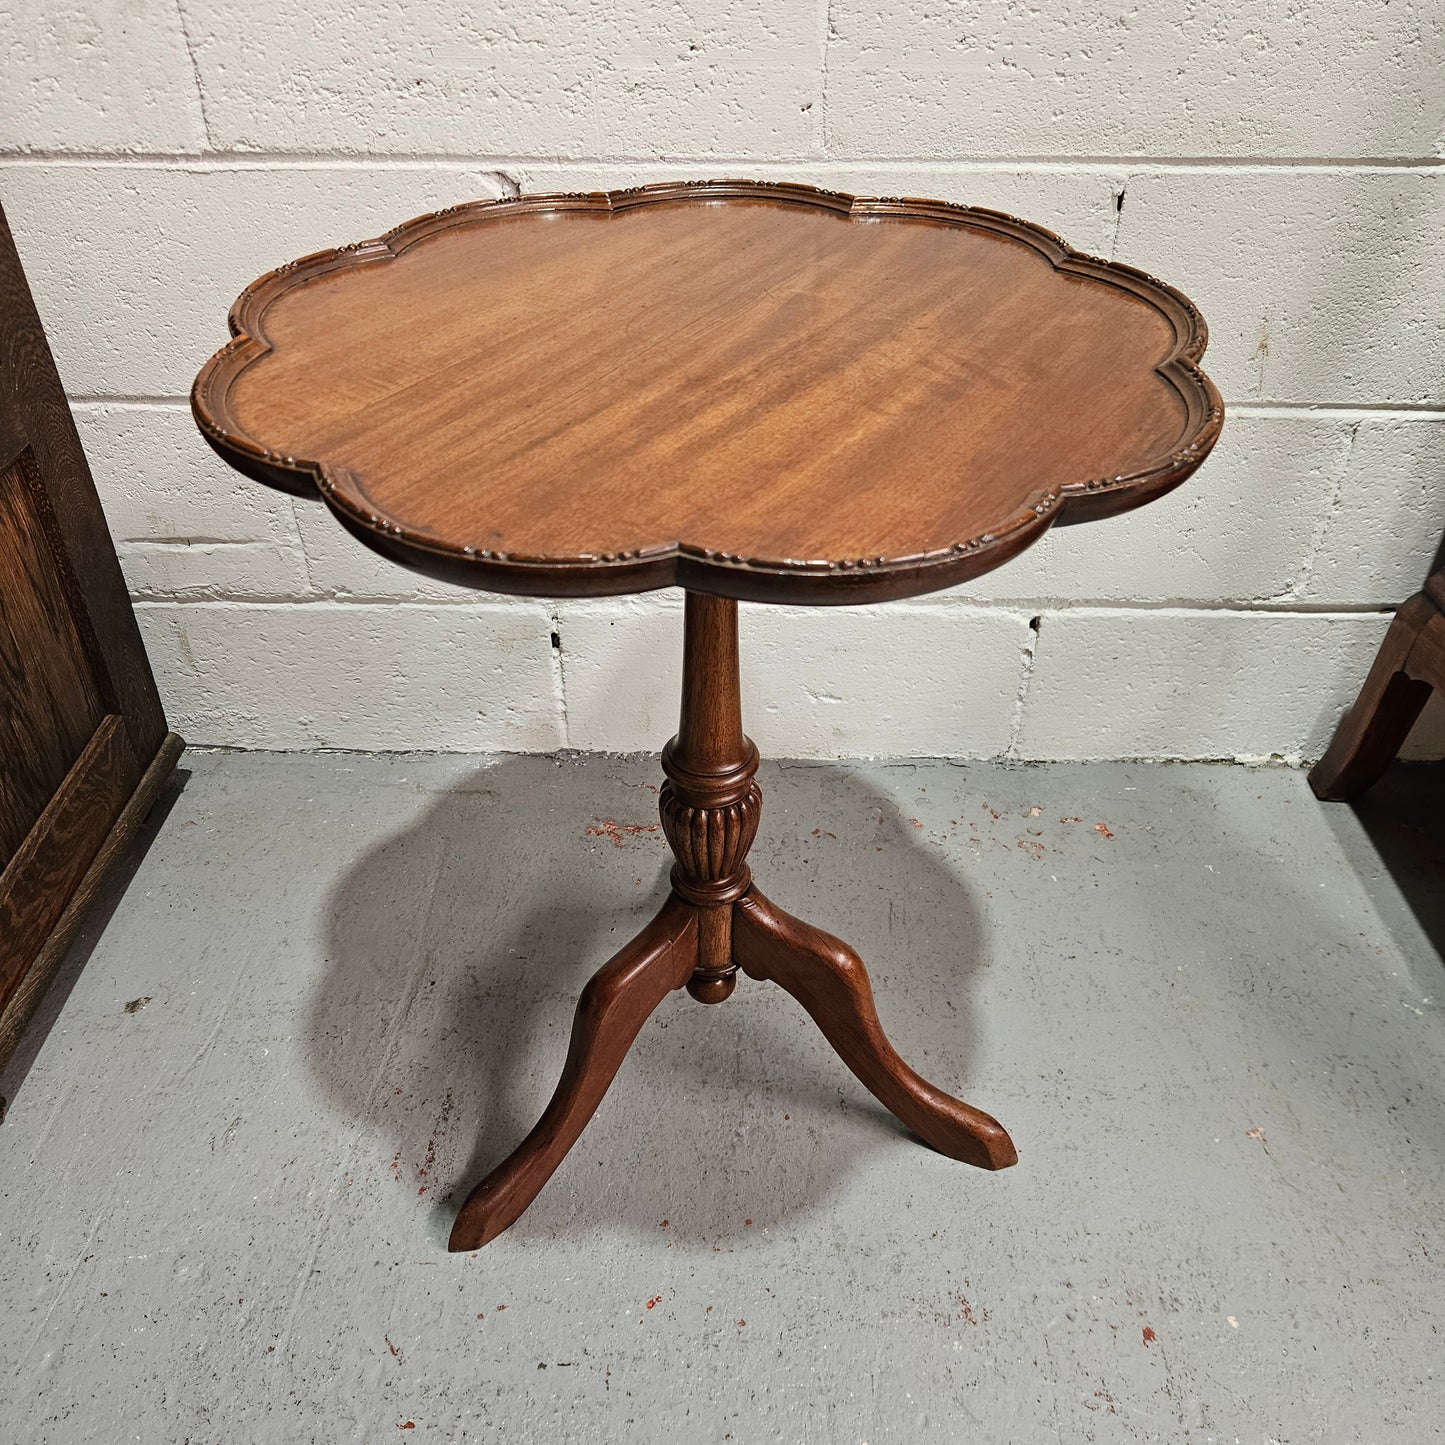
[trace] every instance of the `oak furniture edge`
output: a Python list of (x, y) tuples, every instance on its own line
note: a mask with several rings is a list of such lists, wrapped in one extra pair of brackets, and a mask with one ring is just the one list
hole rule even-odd
[(181, 746), (167, 722), (105, 516), (8, 221), (0, 207), (0, 701), (0, 1064), (4, 1064), (50, 983), (86, 904), (173, 765)]
[(1394, 761), (1435, 689), (1445, 687), (1445, 568), (1432, 573), (1424, 588), (1399, 606), (1355, 699), (1340, 719), (1328, 747), (1306, 776), (1310, 786), (1320, 801), (1350, 801), (1374, 785)]
[(119, 865), (184, 751), (185, 741), (175, 732), (166, 733), (126, 804), (118, 815), (16, 991), (0, 1013), (0, 1068), (11, 1058), (44, 998), (98, 894)]

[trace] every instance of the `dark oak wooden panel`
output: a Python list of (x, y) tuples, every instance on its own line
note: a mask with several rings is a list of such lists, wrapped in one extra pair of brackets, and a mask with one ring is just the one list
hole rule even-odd
[(0, 999), (9, 999), (47, 937), (138, 781), (140, 772), (121, 719), (112, 713), (104, 718), (0, 877), (0, 936), (6, 943), (0, 958)]
[(138, 821), (134, 800), (152, 798), (179, 752), (180, 742), (169, 733), (93, 482), (5, 218), (0, 212), (0, 1064), (14, 1046), (57, 966), (76, 919), (78, 898), (93, 894), (102, 878), (101, 859), (113, 864)]
[(849, 603), (929, 591), (990, 570), (1057, 522), (1085, 520), (1133, 507), (1182, 482), (1208, 453), (1224, 419), (1218, 393), (1198, 366), (1208, 335), (1198, 311), (1181, 293), (1138, 271), (1077, 252), (1049, 231), (1001, 213), (925, 200), (866, 200), (800, 186), (731, 181), (664, 185), (578, 196), (536, 196), (459, 206), (406, 223), (379, 239), (294, 261), (254, 283), (232, 308), (233, 339), (199, 374), (192, 406), (206, 438), (242, 471), (292, 491), (320, 492), (345, 525), (375, 549), (422, 571), (493, 590), (558, 594), (626, 592), (680, 583), (695, 591), (762, 600)]
[[(40, 1006), (49, 985), (59, 970), (87, 912), (112, 876), (121, 870), (129, 847), (172, 774), (184, 747), (183, 739), (171, 732), (165, 739), (97, 851), (36, 956), (0, 1014), (0, 1063), (10, 1058), (24, 1037), (27, 1023)], [(0, 1098), (0, 1112), (6, 1102)]]
[(26, 760), (23, 768), (12, 764), (0, 769), (0, 870), (11, 860), (107, 712), (72, 611), (62, 568), (39, 514), (43, 501), (34, 454), (28, 447), (0, 477), (0, 757)]

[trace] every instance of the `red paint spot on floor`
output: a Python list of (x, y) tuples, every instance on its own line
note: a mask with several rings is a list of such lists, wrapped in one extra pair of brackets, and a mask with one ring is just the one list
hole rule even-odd
[(399, 1359), (401, 1356), (401, 1350), (390, 1340), (389, 1335), (384, 1337), (387, 1345), (392, 1356)]
[(988, 813), (995, 820), (1002, 818), (1000, 813), (985, 802), (982, 805), (983, 810)]
[(664, 1219), (661, 1223), (661, 1228), (668, 1228), (670, 1225), (670, 1220)]
[(1146, 1348), (1158, 1339), (1156, 1333), (1151, 1327), (1145, 1325), (1142, 1331), (1142, 1339), (1143, 1343)]
[(409, 1420), (397, 1426), (399, 1430), (414, 1430), (416, 1427), (414, 1421)]
[(745, 1227), (749, 1227), (752, 1225), (753, 1221), (750, 1217), (744, 1221)]
[(1083, 820), (1080, 816), (1061, 816), (1058, 821), (1062, 824), (1066, 824), (1077, 823)]
[(499, 1304), (496, 1308), (498, 1312), (506, 1310), (509, 1307), (505, 1304)]
[[(438, 1139), (445, 1137), (454, 1105), (452, 1090), (447, 1090), (438, 1115), (434, 1121), (434, 1127), (428, 1142), (423, 1163), (417, 1170), (418, 1179), (427, 1179), (435, 1167), (438, 1149)], [(424, 1194), (428, 1186), (418, 1189), (418, 1195)]]
[(661, 823), (647, 824), (621, 824), (613, 819), (599, 819), (585, 830), (586, 836), (606, 837), (617, 847), (623, 847), (624, 837), (633, 837), (643, 834), (654, 833), (661, 830)]
[(1100, 836), (1105, 839), (1111, 839), (1115, 836), (1105, 823), (1096, 823), (1093, 830)]
[(660, 1302), (661, 1297), (660, 1295), (648, 1299), (645, 1303), (645, 1308), (650, 1311)]
[(737, 1328), (745, 1327), (746, 1321), (741, 1318), (737, 1320)]

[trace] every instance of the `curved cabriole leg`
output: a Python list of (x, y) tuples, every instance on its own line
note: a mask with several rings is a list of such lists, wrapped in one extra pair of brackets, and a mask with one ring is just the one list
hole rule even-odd
[(643, 1024), (668, 993), (687, 984), (697, 962), (697, 917), (694, 909), (673, 894), (652, 922), (593, 976), (579, 999), (567, 1058), (557, 1088), (539, 1122), (513, 1153), (470, 1192), (457, 1216), (448, 1242), (451, 1252), (478, 1249), (508, 1228), (529, 1206), (577, 1140), (594, 1113)]
[(1416, 645), (1427, 628), (1440, 625), (1440, 612), (1432, 599), (1422, 592), (1405, 603), (1395, 615), (1355, 703), (1339, 724), (1329, 748), (1307, 776), (1311, 787), (1320, 800), (1341, 801), (1353, 798), (1376, 782), (1394, 759), (1432, 692), (1431, 684), (1408, 675), (1406, 669)]
[(918, 1136), (941, 1153), (979, 1167), (996, 1170), (1017, 1163), (1017, 1153), (1007, 1133), (996, 1120), (930, 1085), (905, 1063), (888, 1042), (876, 1012), (866, 969), (858, 955), (841, 941), (793, 917), (752, 889), (734, 905), (733, 948), (737, 965), (752, 978), (774, 981), (803, 1006), (844, 1061), (869, 1091)]

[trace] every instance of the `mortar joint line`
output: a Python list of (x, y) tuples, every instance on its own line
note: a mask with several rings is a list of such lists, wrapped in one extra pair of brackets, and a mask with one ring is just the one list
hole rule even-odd
[(565, 651), (562, 641), (560, 602), (552, 600), (546, 604), (551, 630), (549, 641), (555, 639), (551, 647), (555, 698), (558, 706), (563, 748), (571, 748), (570, 725), (567, 697)]
[(833, 0), (819, 0), (819, 12), (821, 23), (820, 82), (818, 137), (821, 154), (826, 160), (830, 146), (828, 109), (829, 87), (829, 51), (834, 32)]
[(1326, 503), (1313, 528), (1295, 579), (1282, 592), (1263, 601), (1274, 603), (1298, 602), (1309, 588), (1318, 559), (1330, 532), (1334, 520), (1342, 506), (1345, 482), (1349, 472), (1358, 434), (1364, 423), (1363, 418), (1351, 422), (1341, 449), (1341, 456), (1332, 470)]
[(1035, 662), (1035, 658), (1042, 627), (1043, 617), (1041, 613), (1029, 619), (1027, 636), (1023, 647), (1020, 665), (1020, 675), (1010, 720), (1009, 739), (1001, 757), (1010, 760), (1018, 760), (1026, 701)]
[(1092, 169), (1130, 167), (1140, 170), (1330, 170), (1356, 172), (1402, 170), (1429, 173), (1445, 170), (1445, 157), (1367, 157), (1076, 155), (960, 156), (869, 154), (838, 156), (797, 155), (759, 160), (756, 155), (618, 154), (511, 156), (416, 151), (367, 154), (323, 150), (295, 151), (220, 148), (208, 138), (205, 149), (158, 151), (95, 151), (40, 148), (0, 148), (0, 163), (142, 166), (277, 166), (374, 168), (380, 166), (407, 168), (443, 165), (486, 171), (502, 168), (599, 166), (603, 165), (700, 168), (743, 167), (759, 171), (823, 165), (830, 169), (903, 166), (943, 171), (1000, 170), (1039, 167)]
[(184, 0), (176, 0), (177, 17), (182, 40), (187, 52), (196, 92), (206, 150), (211, 152), (215, 147), (205, 99), (204, 88), (195, 46), (191, 36)]
[(312, 559), (307, 547), (298, 509), (300, 502), (297, 497), (289, 497), (292, 535), (298, 549), (309, 595), (320, 597), (326, 595), (325, 590), (318, 585), (312, 563)]
[(1120, 180), (1116, 189), (1111, 186), (1111, 196), (1115, 211), (1107, 256), (1110, 261), (1117, 259), (1118, 245), (1122, 226), (1123, 210), (1128, 190), (1134, 179), (1133, 172), (1128, 172)]

